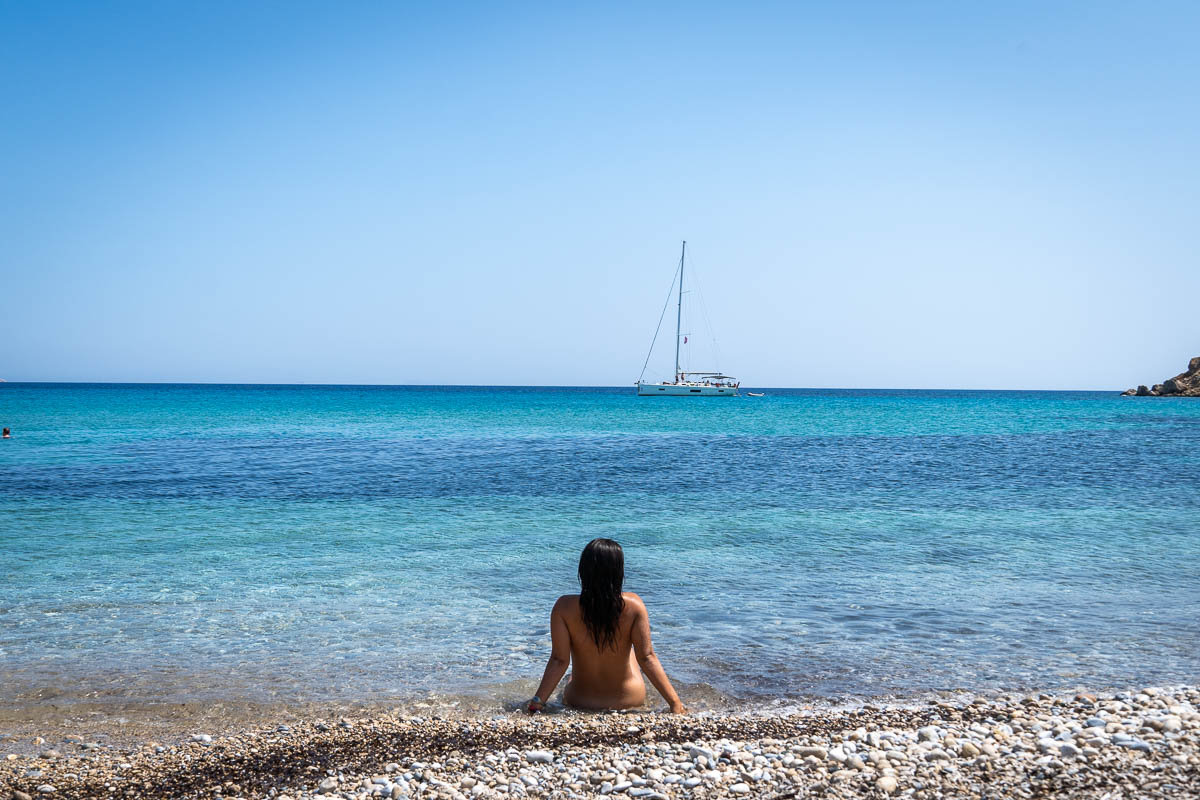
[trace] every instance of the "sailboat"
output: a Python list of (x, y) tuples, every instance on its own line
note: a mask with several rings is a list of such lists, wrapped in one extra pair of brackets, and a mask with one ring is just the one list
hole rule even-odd
[(645, 382), (644, 377), (662, 322), (661, 318), (640, 376), (636, 384), (637, 396), (738, 396), (739, 382), (734, 378), (716, 371), (712, 372), (684, 371), (681, 366), (680, 357), (680, 345), (687, 340), (681, 329), (683, 285), (686, 254), (686, 241), (683, 241), (678, 271), (677, 321), (675, 343), (675, 368), (673, 380), (654, 383)]

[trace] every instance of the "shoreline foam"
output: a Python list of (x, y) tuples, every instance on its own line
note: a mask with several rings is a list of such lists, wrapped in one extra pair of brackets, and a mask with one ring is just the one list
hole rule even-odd
[(779, 716), (757, 708), (734, 714), (583, 713), (411, 716), (390, 713), (258, 725), (222, 737), (196, 731), (179, 742), (108, 745), (81, 737), (38, 743), (40, 754), (9, 754), (0, 764), (0, 784), (10, 797), (131, 798), (352, 798), (591, 797), (833, 797), (1200, 797), (1200, 687), (1190, 686), (1099, 696), (1087, 694), (982, 697), (917, 704), (813, 709)]

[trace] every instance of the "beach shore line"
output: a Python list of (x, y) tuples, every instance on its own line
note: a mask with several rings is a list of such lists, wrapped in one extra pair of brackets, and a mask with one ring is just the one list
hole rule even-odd
[(1200, 797), (1200, 687), (1190, 686), (1102, 694), (1014, 695), (796, 711), (787, 714), (711, 713), (677, 716), (658, 713), (447, 715), (413, 716), (389, 713), (264, 724), (222, 736), (196, 730), (173, 741), (109, 744), (89, 736), (68, 736), (52, 741), (0, 739), (0, 800), (36, 798), (273, 798), (279, 800), (410, 798), (663, 798), (1052, 797)]

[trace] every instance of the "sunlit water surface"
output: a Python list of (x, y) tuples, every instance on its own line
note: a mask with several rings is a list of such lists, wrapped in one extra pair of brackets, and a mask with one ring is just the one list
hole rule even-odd
[(181, 700), (216, 697), (338, 699), (491, 692), (538, 677), (549, 647), (548, 613), (557, 595), (574, 591), (577, 553), (594, 536), (616, 537), (627, 550), (627, 587), (648, 601), (659, 655), (677, 681), (738, 697), (881, 696), (950, 688), (1099, 687), (1194, 681), (1200, 673), (1200, 401), (1119, 397), (1106, 393), (834, 391), (768, 390), (766, 398), (636, 398), (630, 389), (40, 385), (0, 384), (0, 422), (15, 429), (0, 455), (0, 701), (53, 696)]

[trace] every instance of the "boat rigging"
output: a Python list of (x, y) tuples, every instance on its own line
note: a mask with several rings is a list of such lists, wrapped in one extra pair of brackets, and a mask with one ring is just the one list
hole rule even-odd
[(687, 371), (682, 368), (680, 357), (681, 345), (687, 343), (687, 335), (682, 332), (683, 287), (686, 256), (686, 240), (682, 244), (678, 272), (677, 318), (675, 349), (675, 366), (673, 380), (654, 383), (645, 382), (644, 377), (666, 310), (665, 305), (640, 377), (636, 383), (638, 396), (738, 396), (739, 380), (718, 371)]

